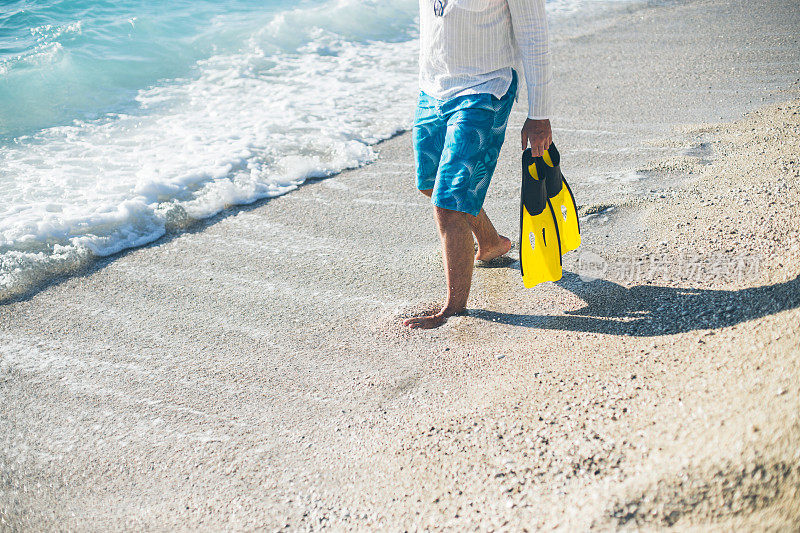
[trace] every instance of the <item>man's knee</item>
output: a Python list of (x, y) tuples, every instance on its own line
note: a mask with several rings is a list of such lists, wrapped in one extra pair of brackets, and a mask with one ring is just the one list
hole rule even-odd
[(420, 192), (429, 198), (433, 196), (432, 195), (433, 189), (427, 189), (425, 190), (420, 190)]
[(434, 211), (437, 222), (441, 230), (444, 230), (463, 225), (468, 223), (467, 218), (467, 214), (462, 212), (443, 208), (434, 205)]

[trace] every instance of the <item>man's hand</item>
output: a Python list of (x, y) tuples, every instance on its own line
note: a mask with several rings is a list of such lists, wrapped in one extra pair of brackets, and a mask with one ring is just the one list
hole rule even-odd
[(549, 119), (537, 120), (527, 118), (521, 130), (522, 141), (522, 147), (523, 151), (530, 145), (533, 157), (542, 156), (544, 151), (549, 147), (552, 141), (552, 133)]

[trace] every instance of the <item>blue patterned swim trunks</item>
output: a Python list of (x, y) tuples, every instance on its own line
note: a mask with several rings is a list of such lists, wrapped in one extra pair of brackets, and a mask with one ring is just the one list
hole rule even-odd
[(517, 77), (514, 71), (512, 82), (506, 94), (499, 99), (488, 93), (460, 96), (444, 101), (433, 98), (421, 91), (419, 98), (412, 132), (415, 156), (417, 188), (422, 191), (433, 189), (432, 203), (441, 208), (462, 212), (477, 216), (481, 209), (493, 174), (505, 135), (506, 126), (517, 88)]

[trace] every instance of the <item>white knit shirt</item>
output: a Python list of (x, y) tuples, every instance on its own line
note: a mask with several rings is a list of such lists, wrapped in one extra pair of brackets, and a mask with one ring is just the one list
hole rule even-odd
[(512, 79), (512, 70), (522, 64), (528, 92), (528, 117), (535, 119), (550, 118), (550, 89), (552, 81), (547, 23), (544, 0), (447, 0), (442, 17), (434, 14), (434, 0), (420, 0), (420, 89), (430, 96), (442, 100), (466, 94), (489, 93), (499, 98), (507, 92)]

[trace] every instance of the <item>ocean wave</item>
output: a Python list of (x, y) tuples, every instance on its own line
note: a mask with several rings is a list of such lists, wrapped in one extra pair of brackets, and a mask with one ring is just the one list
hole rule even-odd
[[(332, 12), (341, 14), (342, 21), (319, 8), (285, 11), (252, 33), (245, 46), (234, 53), (217, 54), (198, 62), (190, 77), (166, 81), (138, 93), (133, 111), (47, 129), (0, 148), (0, 289), (0, 300), (12, 297), (49, 278), (84, 266), (95, 257), (105, 256), (158, 239), (168, 230), (215, 214), (224, 208), (286, 193), (312, 177), (322, 177), (369, 162), (376, 157), (372, 145), (410, 126), (416, 89), (417, 43), (408, 32), (402, 40), (394, 30), (379, 29), (380, 23), (356, 37), (346, 19), (364, 6), (397, 24), (398, 8), (341, 0), (334, 3)], [(286, 40), (286, 28), (302, 23), (304, 36)]]

